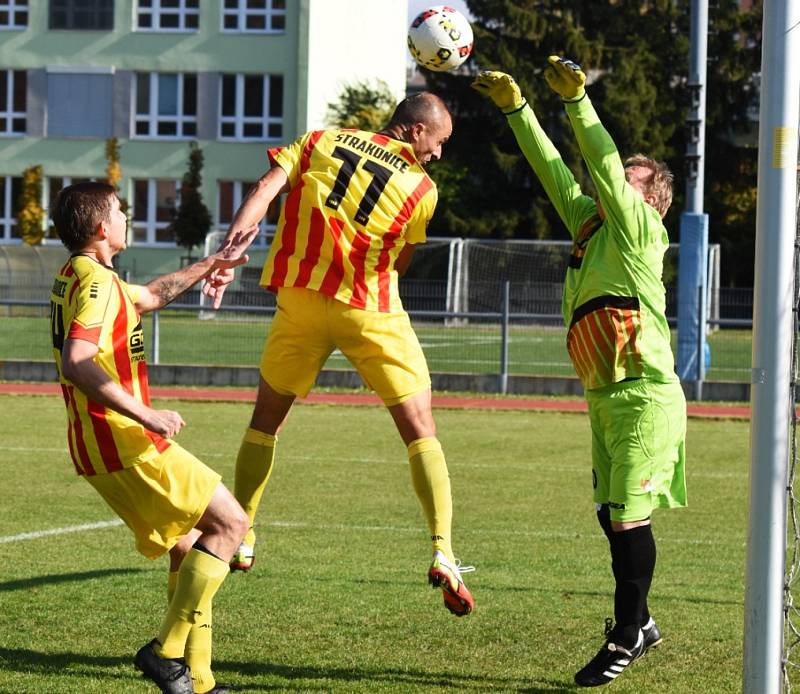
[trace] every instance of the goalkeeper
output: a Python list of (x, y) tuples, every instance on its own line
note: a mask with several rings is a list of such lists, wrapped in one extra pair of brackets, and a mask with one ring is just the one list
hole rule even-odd
[(577, 64), (552, 55), (544, 74), (548, 84), (561, 98), (598, 195), (596, 200), (583, 193), (511, 77), (501, 72), (484, 72), (473, 82), (474, 89), (491, 98), (506, 116), (519, 145), (573, 239), (573, 248), (566, 272), (562, 308), (567, 331), (567, 350), (587, 396), (592, 434), (592, 472), (597, 518), (609, 541), (615, 583), (614, 625), (607, 619), (606, 642), (594, 658), (574, 676), (577, 685), (598, 687), (611, 681), (662, 638), (649, 612), (647, 599), (657, 556), (650, 518), (653, 508), (685, 507), (684, 447), (687, 405), (675, 371), (665, 310), (665, 290), (660, 276), (669, 238), (662, 222), (672, 200), (672, 175), (664, 164), (638, 154), (622, 162), (613, 142), (601, 123), (584, 88), (585, 76)]

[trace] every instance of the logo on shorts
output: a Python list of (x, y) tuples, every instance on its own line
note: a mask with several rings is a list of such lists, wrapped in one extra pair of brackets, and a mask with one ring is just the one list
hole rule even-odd
[(652, 483), (650, 479), (645, 479), (647, 480), (641, 480), (640, 483), (640, 487), (643, 491), (647, 491), (649, 492), (653, 490), (653, 488)]
[(626, 507), (624, 503), (617, 503), (609, 500), (608, 504), (610, 508), (612, 508), (620, 510), (625, 510)]

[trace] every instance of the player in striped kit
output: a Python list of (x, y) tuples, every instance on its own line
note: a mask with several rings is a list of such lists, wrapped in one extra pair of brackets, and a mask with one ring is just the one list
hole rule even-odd
[(686, 402), (675, 370), (665, 309), (665, 290), (661, 279), (663, 258), (669, 240), (662, 220), (672, 201), (672, 175), (664, 164), (638, 154), (623, 163), (610, 136), (603, 127), (584, 89), (585, 75), (576, 63), (552, 55), (544, 74), (549, 85), (562, 99), (582, 155), (597, 190), (596, 201), (583, 193), (511, 77), (501, 72), (482, 72), (472, 86), (492, 99), (506, 116), (519, 145), (573, 239), (573, 250), (566, 273), (562, 306), (567, 332), (567, 350), (586, 394), (592, 430), (592, 473), (598, 520), (609, 541), (615, 585), (615, 626), (607, 619), (606, 641), (595, 657), (574, 676), (580, 686), (599, 686), (612, 681), (645, 651), (661, 642), (661, 632), (649, 612), (647, 598), (655, 567), (656, 549), (650, 519), (653, 509), (686, 506), (685, 463)]
[(134, 664), (164, 692), (227, 692), (217, 685), (211, 671), (211, 599), (229, 572), (229, 561), (249, 526), (246, 514), (230, 492), (220, 482), (221, 477), (171, 439), (186, 424), (178, 412), (151, 407), (140, 314), (159, 309), (214, 270), (233, 267), (248, 260), (243, 252), (258, 230), (254, 227), (239, 234), (221, 251), (179, 271), (158, 278), (144, 286), (129, 285), (118, 277), (111, 265), (113, 256), (125, 248), (127, 221), (113, 187), (101, 182), (84, 182), (67, 187), (59, 193), (52, 215), (61, 240), (73, 254), (55, 276), (51, 297), (51, 340), (68, 417), (68, 451), (78, 474), (84, 477), (134, 532), (137, 550), (152, 560), (168, 551), (171, 566), (168, 581), (169, 607), (156, 639), (139, 649)]
[[(398, 279), (407, 267), (416, 244), (426, 241), (426, 228), (437, 202), (437, 189), (423, 166), (439, 156), (452, 131), (452, 119), (442, 99), (428, 92), (403, 99), (386, 128), (379, 133), (342, 129), (307, 132), (289, 147), (269, 151), (271, 168), (252, 189), (235, 216), (229, 236), (259, 221), (276, 195), (288, 192), (261, 280), (262, 286), (277, 292), (277, 311), (262, 355), (257, 402), (237, 459), (235, 495), (250, 517), (251, 527), (273, 464), (277, 436), (296, 397), (306, 396), (331, 352), (338, 347), (387, 407), (407, 448), (412, 481), (431, 534), (433, 559), (427, 574), (431, 585), (442, 588), (445, 606), (457, 616), (469, 614), (474, 602), (462, 579), (451, 545), (452, 506), (449, 475), (431, 411), (431, 383), (426, 361), (398, 294)], [(233, 569), (249, 570), (254, 560), (255, 535), (252, 526), (232, 564)], [(203, 286), (217, 307), (233, 272), (215, 272)]]

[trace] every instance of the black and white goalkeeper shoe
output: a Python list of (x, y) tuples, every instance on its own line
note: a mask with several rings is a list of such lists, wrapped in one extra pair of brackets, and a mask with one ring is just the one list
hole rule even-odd
[(614, 634), (609, 634), (607, 639), (603, 646), (593, 659), (583, 668), (575, 674), (574, 680), (579, 686), (586, 687), (602, 686), (614, 680), (632, 663), (644, 653), (645, 649), (644, 635), (640, 628), (636, 644), (631, 648), (627, 648), (615, 642)]
[(651, 648), (660, 645), (662, 642), (662, 635), (658, 626), (651, 617), (646, 624), (641, 627), (644, 643), (644, 650), (645, 652)]

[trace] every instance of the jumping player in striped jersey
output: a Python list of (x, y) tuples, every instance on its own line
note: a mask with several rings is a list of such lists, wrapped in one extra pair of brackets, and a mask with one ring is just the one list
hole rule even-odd
[[(276, 195), (288, 192), (261, 280), (262, 286), (277, 292), (277, 312), (262, 354), (257, 402), (237, 459), (235, 495), (250, 517), (251, 527), (273, 464), (278, 434), (296, 397), (306, 397), (331, 352), (338, 347), (387, 407), (407, 448), (412, 482), (430, 530), (433, 554), (427, 580), (443, 590), (445, 607), (460, 617), (473, 609), (473, 598), (465, 586), (451, 546), (452, 506), (449, 475), (431, 411), (431, 383), (426, 361), (398, 294), (398, 278), (407, 267), (416, 244), (426, 241), (426, 229), (437, 202), (437, 189), (423, 166), (439, 157), (452, 129), (452, 119), (441, 98), (426, 92), (403, 99), (385, 129), (378, 133), (347, 129), (309, 131), (288, 147), (269, 151), (271, 167), (246, 197), (231, 226), (228, 238), (260, 220)], [(203, 288), (218, 307), (226, 286), (233, 278), (233, 270), (212, 273)], [(254, 560), (255, 533), (252, 526), (232, 563), (232, 569), (249, 570)]]
[(151, 560), (169, 552), (168, 609), (156, 638), (137, 652), (135, 666), (167, 693), (226, 692), (211, 673), (211, 600), (229, 571), (229, 562), (249, 526), (246, 514), (230, 492), (220, 483), (220, 476), (171, 439), (186, 424), (178, 412), (151, 407), (140, 314), (159, 309), (214, 270), (231, 268), (247, 261), (244, 251), (258, 230), (246, 228), (217, 253), (183, 269), (161, 277), (143, 286), (130, 285), (119, 278), (111, 266), (113, 256), (125, 248), (127, 221), (113, 187), (104, 183), (86, 182), (67, 187), (59, 192), (52, 215), (61, 240), (73, 254), (57, 273), (51, 294), (51, 338), (68, 420), (68, 449), (77, 473), (85, 478), (133, 531), (137, 550)]
[(592, 432), (592, 471), (598, 520), (609, 541), (615, 586), (614, 608), (616, 624), (608, 619), (605, 643), (596, 656), (574, 676), (580, 686), (598, 686), (612, 681), (645, 651), (661, 641), (661, 632), (649, 612), (647, 598), (655, 567), (656, 549), (650, 519), (653, 509), (686, 506), (684, 438), (686, 429), (686, 402), (675, 370), (665, 309), (662, 263), (669, 241), (662, 220), (672, 201), (672, 175), (664, 164), (638, 154), (623, 163), (611, 138), (601, 123), (584, 88), (585, 75), (576, 63), (551, 55), (544, 75), (551, 88), (560, 95), (597, 193), (596, 200), (584, 194), (510, 76), (500, 72), (483, 72), (472, 86), (491, 98), (506, 116), (519, 145), (573, 239), (573, 250), (566, 273), (562, 306), (567, 332), (567, 350), (587, 396)]

